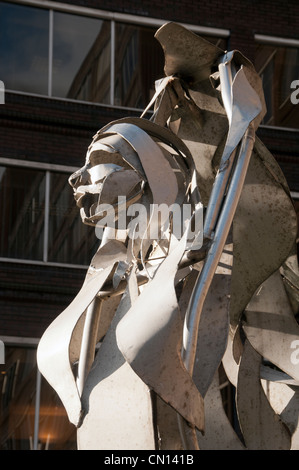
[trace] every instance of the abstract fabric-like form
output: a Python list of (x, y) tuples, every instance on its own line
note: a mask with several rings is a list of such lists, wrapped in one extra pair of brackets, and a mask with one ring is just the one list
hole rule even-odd
[[(252, 450), (263, 449), (299, 449), (298, 415), (299, 409), (299, 328), (296, 318), (299, 302), (298, 269), (295, 245), (297, 230), (296, 215), (285, 179), (274, 159), (254, 134), (266, 112), (261, 83), (251, 63), (239, 51), (225, 52), (177, 24), (167, 23), (155, 33), (165, 53), (165, 77), (156, 83), (156, 93), (141, 117), (122, 119), (108, 124), (95, 135), (87, 153), (85, 165), (69, 178), (84, 223), (94, 226), (101, 242), (87, 272), (82, 288), (71, 304), (56, 318), (43, 335), (38, 348), (38, 368), (61, 398), (70, 419), (78, 428), (78, 449)], [(236, 390), (237, 431), (227, 417), (221, 395), (220, 369)], [(151, 119), (144, 118), (152, 108)]]

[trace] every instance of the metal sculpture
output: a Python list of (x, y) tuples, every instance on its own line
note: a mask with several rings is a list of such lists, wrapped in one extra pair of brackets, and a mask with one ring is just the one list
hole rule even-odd
[[(251, 63), (239, 51), (225, 52), (177, 24), (167, 23), (155, 33), (165, 53), (165, 77), (156, 83), (156, 94), (141, 117), (124, 119), (110, 123), (96, 134), (88, 150), (85, 165), (69, 178), (83, 222), (103, 232), (101, 244), (90, 265), (82, 288), (69, 307), (56, 318), (43, 335), (38, 348), (38, 367), (60, 397), (71, 421), (78, 427), (78, 449), (298, 449), (298, 416), (299, 366), (296, 351), (299, 347), (299, 328), (295, 316), (298, 311), (298, 269), (295, 251), (296, 216), (285, 179), (274, 159), (254, 134), (266, 112), (261, 83)], [(219, 385), (219, 367), (224, 369), (229, 380), (236, 390), (236, 407), (240, 430), (236, 432), (224, 411)], [(151, 119), (145, 119), (145, 114), (154, 105)]]

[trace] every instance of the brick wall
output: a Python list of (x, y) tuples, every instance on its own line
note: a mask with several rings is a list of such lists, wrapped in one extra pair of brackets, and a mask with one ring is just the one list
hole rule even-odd
[(39, 338), (50, 323), (59, 314), (69, 305), (81, 288), (85, 275), (85, 270), (77, 269), (46, 267), (14, 263), (0, 263), (0, 335), (9, 336)]
[(84, 161), (87, 148), (90, 143), (95, 132), (109, 122), (135, 113), (102, 106), (97, 106), (40, 97), (32, 97), (20, 94), (6, 92), (5, 106), (0, 106), (0, 117), (1, 121), (0, 132), (0, 156), (7, 158), (14, 158), (65, 165), (82, 166)]

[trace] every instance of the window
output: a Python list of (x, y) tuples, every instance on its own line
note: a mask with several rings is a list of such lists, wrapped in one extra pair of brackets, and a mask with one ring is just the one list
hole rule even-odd
[(94, 229), (83, 224), (73, 196), (72, 189), (67, 181), (72, 171), (71, 167), (68, 171), (44, 170), (20, 166), (0, 166), (0, 198), (1, 214), (0, 257), (9, 258), (77, 265), (89, 265), (92, 257), (98, 247), (99, 241), (96, 237)]
[(68, 182), (68, 175), (63, 173), (51, 172), (50, 191), (49, 218), (49, 231), (47, 259), (51, 262), (66, 263), (71, 263), (83, 265), (89, 265), (92, 257), (100, 241), (96, 238), (94, 228), (84, 225), (79, 214), (79, 208), (76, 206), (72, 190)]
[[(89, 72), (88, 66), (94, 61), (94, 51), (97, 44), (101, 46), (99, 39), (107, 28), (107, 22), (99, 19), (65, 13), (22, 5), (0, 2), (0, 75), (7, 89), (29, 92), (64, 98), (73, 98), (74, 90), (76, 90), (76, 81), (82, 80), (82, 74), (85, 78)], [(88, 95), (83, 98), (92, 101), (92, 96)]]
[(40, 171), (28, 169), (4, 167), (0, 166), (0, 183), (1, 225), (2, 228), (1, 233), (0, 255), (5, 257), (14, 258), (21, 258), (37, 260), (42, 260), (43, 256), (45, 193), (45, 173)]
[(116, 23), (116, 32), (115, 37), (117, 53), (115, 57), (115, 103), (123, 106), (139, 108), (145, 108), (154, 92), (155, 79), (156, 80), (164, 76), (164, 57), (162, 49), (158, 42), (154, 37), (156, 29), (151, 28), (120, 23)]
[(267, 108), (267, 112), (263, 122), (266, 125), (277, 126), (291, 128), (299, 128), (299, 106), (292, 102), (291, 97), (293, 90), (291, 86), (292, 82), (299, 79), (299, 41), (297, 46), (295, 42), (281, 41), (277, 40), (277, 44), (273, 44), (274, 38), (272, 40), (262, 37), (258, 37), (259, 42), (256, 42), (255, 57), (255, 63), (256, 69), (262, 80)]
[(44, 10), (20, 5), (1, 3), (0, 2), (0, 75), (7, 89), (11, 89), (42, 94), (48, 94), (48, 77), (49, 25), (48, 12)]
[(0, 364), (0, 450), (76, 450), (76, 429), (69, 421), (64, 408), (57, 394), (37, 371), (36, 362), (36, 347), (18, 347), (5, 345), (5, 364)]
[[(66, 5), (66, 11), (60, 10), (52, 1), (53, 9), (45, 8), (42, 1), (39, 7), (28, 6), (24, 3), (16, 4), (0, 1), (0, 79), (4, 82), (6, 89), (68, 99), (72, 99), (104, 104), (144, 109), (152, 96), (155, 80), (163, 77), (164, 59), (162, 48), (154, 37), (156, 31), (163, 21), (140, 18), (140, 24), (136, 24), (136, 18), (120, 14), (114, 14), (115, 19), (111, 20), (109, 13), (104, 11), (97, 13), (82, 7), (82, 14), (78, 13), (78, 6), (74, 15), (71, 5)], [(210, 28), (195, 27), (189, 27), (197, 32), (206, 36), (208, 40), (215, 43), (221, 42), (221, 34), (227, 37), (229, 31), (223, 30), (215, 31), (215, 36), (207, 36), (211, 32)], [(126, 16), (126, 21), (121, 20)]]
[(297, 247), (297, 251), (298, 260), (299, 262), (299, 192), (295, 191), (297, 192), (291, 192), (291, 195), (293, 198), (294, 207), (296, 212), (297, 218), (297, 228), (298, 226), (297, 235), (296, 243)]
[[(91, 70), (100, 59), (100, 52), (102, 47), (107, 46), (109, 54), (106, 57), (107, 62), (104, 66), (109, 69), (109, 63), (110, 47), (109, 40), (110, 38), (105, 31), (110, 28), (108, 23), (98, 19), (58, 12), (54, 11), (53, 18), (53, 53), (52, 86), (51, 95), (66, 98), (72, 96), (76, 88), (76, 84), (81, 77), (87, 77)], [(92, 101), (96, 98), (89, 93), (85, 99)], [(103, 33), (109, 45), (102, 43)], [(91, 85), (96, 87), (96, 84)]]

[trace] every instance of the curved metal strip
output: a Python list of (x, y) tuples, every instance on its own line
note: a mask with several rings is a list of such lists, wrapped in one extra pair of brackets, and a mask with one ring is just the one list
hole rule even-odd
[(207, 79), (210, 75), (212, 66), (223, 53), (221, 49), (176, 23), (167, 23), (156, 32), (155, 37), (160, 43), (164, 51), (165, 57), (165, 71), (166, 75), (172, 75), (177, 74), (182, 77), (189, 78), (192, 82)]
[(100, 146), (110, 147), (112, 151), (116, 151), (127, 164), (132, 168), (136, 170), (139, 175), (146, 180), (146, 176), (143, 169), (142, 165), (136, 152), (133, 148), (125, 139), (121, 138), (118, 134), (114, 133), (110, 133), (101, 129), (95, 136), (90, 146), (90, 153), (92, 156), (92, 151), (98, 147), (96, 146)]
[(234, 161), (236, 148), (243, 136), (250, 122), (260, 114), (261, 110), (261, 104), (258, 95), (248, 82), (243, 68), (237, 71), (232, 78), (232, 71), (233, 63), (225, 61), (225, 57), (219, 66), (223, 100), (226, 104), (226, 110), (229, 122), (229, 130), (219, 168), (214, 183), (210, 199), (208, 204), (205, 222), (205, 236), (210, 237), (215, 228), (216, 223), (222, 203), (223, 196), (226, 190), (231, 173), (231, 169)]
[[(175, 203), (178, 195), (179, 189), (177, 180), (171, 166), (165, 157), (161, 149), (149, 135), (139, 127), (135, 125), (122, 122), (113, 124), (108, 128), (108, 132), (116, 132), (130, 143), (138, 155), (143, 167), (152, 195), (152, 201), (149, 226), (151, 227), (151, 233), (159, 233), (159, 226), (164, 224), (165, 220), (161, 216), (161, 220), (154, 216), (160, 205), (166, 205), (169, 209)], [(144, 260), (145, 255), (151, 243), (150, 237), (145, 232), (142, 240), (141, 251), (141, 259)], [(167, 219), (169, 215), (169, 211), (167, 211)], [(153, 224), (158, 224), (156, 228)]]
[[(227, 339), (227, 346), (224, 354), (222, 358), (222, 364), (224, 368), (227, 377), (231, 384), (235, 387), (237, 387), (238, 376), (239, 368), (239, 360), (237, 362), (234, 349), (235, 347), (235, 343), (241, 343), (239, 335), (239, 329), (233, 333), (230, 329)], [(237, 358), (240, 359), (239, 353)], [(241, 347), (243, 350), (243, 345)]]
[(176, 410), (164, 401), (158, 395), (153, 392), (154, 413), (158, 438), (158, 450), (184, 450), (181, 439), (177, 417), (178, 417)]
[(41, 373), (58, 394), (67, 412), (70, 421), (77, 426), (80, 420), (81, 410), (81, 403), (79, 394), (70, 361), (69, 349), (73, 332), (78, 321), (103, 285), (111, 271), (113, 267), (113, 265), (97, 273), (84, 283), (83, 287), (71, 303), (52, 323), (47, 329), (40, 340), (37, 352), (38, 367)]
[(298, 386), (294, 387), (281, 383), (263, 380), (262, 381), (262, 385), (265, 393), (272, 407), (289, 429), (292, 435), (291, 446), (290, 450), (299, 450), (299, 429), (298, 425), (299, 405), (299, 390)]
[[(177, 410), (186, 420), (194, 425), (200, 430), (204, 428), (203, 400), (190, 375), (183, 365), (181, 355), (182, 323), (178, 307), (174, 284), (174, 278), (176, 274), (178, 264), (184, 252), (186, 243), (186, 234), (159, 267), (154, 277), (144, 288), (142, 292), (128, 313), (118, 325), (116, 333), (118, 346), (129, 364), (145, 383), (151, 388), (165, 401)], [(158, 294), (163, 286), (162, 296)]]
[(239, 438), (232, 426), (223, 407), (223, 403), (221, 395), (219, 377), (219, 373), (217, 370), (205, 398), (204, 404), (205, 406), (205, 433), (203, 434), (197, 433), (198, 446), (200, 450), (246, 450), (244, 445)]
[(158, 205), (164, 203), (170, 206), (176, 199), (178, 190), (176, 178), (167, 160), (159, 147), (143, 130), (136, 126), (124, 123), (120, 123), (112, 125), (108, 129), (109, 132), (114, 132), (118, 133), (130, 143), (137, 153), (139, 157), (146, 175), (148, 183), (153, 195), (153, 203)]
[(86, 380), (82, 396), (82, 405), (84, 416), (82, 423), (77, 432), (79, 449), (90, 450), (155, 450), (155, 438), (153, 424), (153, 412), (150, 392), (147, 385), (142, 381), (125, 360), (117, 345), (115, 332), (118, 324), (134, 303), (138, 295), (136, 281), (131, 273), (127, 287), (118, 307), (108, 331), (99, 349), (90, 372)]
[(218, 221), (215, 233), (202, 270), (197, 283), (193, 291), (185, 321), (184, 332), (184, 342), (183, 359), (186, 367), (192, 374), (196, 352), (198, 326), (203, 306), (207, 295), (225, 243), (227, 239), (234, 215), (242, 189), (253, 146), (253, 138), (250, 127), (243, 140), (243, 144), (240, 150), (239, 160), (233, 175), (226, 199)]
[[(231, 63), (222, 66), (226, 69), (223, 75), (224, 88), (223, 93), (229, 88), (229, 94), (227, 101), (231, 103), (231, 108), (227, 109), (227, 113), (231, 113), (229, 118), (230, 124), (227, 140), (220, 163), (220, 167), (214, 184), (205, 219), (204, 232), (208, 236), (215, 232), (200, 276), (190, 301), (190, 305), (185, 322), (184, 337), (184, 347), (183, 356), (185, 365), (191, 373), (193, 369), (197, 339), (198, 325), (203, 305), (230, 229), (241, 194), (247, 171), (254, 143), (254, 133), (252, 121), (261, 112), (261, 104), (258, 96), (248, 82), (242, 69), (237, 72), (230, 88), (228, 72), (232, 67)], [(231, 173), (231, 167), (227, 165), (233, 151), (242, 137), (242, 142), (237, 160), (224, 203), (220, 211), (226, 187), (222, 180), (228, 181)], [(244, 100), (243, 93), (249, 94), (249, 105)]]
[[(192, 155), (189, 149), (185, 144), (185, 143), (166, 127), (162, 127), (146, 119), (130, 117), (114, 121), (102, 128), (97, 135), (99, 139), (101, 135), (106, 139), (105, 135), (109, 133), (110, 127), (119, 124), (128, 124), (136, 126), (145, 132), (149, 134), (152, 138), (158, 142), (164, 143), (171, 147), (179, 156), (179, 163), (183, 172), (187, 174), (191, 182), (191, 199), (194, 205), (201, 201), (201, 199), (196, 180), (196, 169)], [(118, 142), (115, 148), (120, 150)], [(121, 151), (125, 159), (126, 155)], [(144, 170), (143, 172), (145, 176)]]
[(258, 290), (248, 305), (245, 311), (245, 318), (243, 328), (248, 339), (251, 344), (260, 354), (296, 380), (299, 381), (299, 367), (294, 356), (294, 351), (299, 343), (299, 326), (295, 318), (284, 287), (282, 279), (278, 271), (268, 278)]
[[(232, 258), (232, 245), (227, 245), (224, 250), (212, 281), (200, 318), (198, 330), (196, 354), (193, 375), (193, 380), (204, 399), (206, 411), (206, 395), (225, 352), (229, 333), (229, 297), (231, 276)], [(179, 417), (180, 432), (186, 449), (197, 448), (197, 440), (195, 430), (191, 430), (185, 421)], [(210, 440), (204, 439), (204, 444), (208, 443), (213, 444)], [(183, 294), (183, 299), (186, 294), (184, 289)], [(209, 431), (205, 429), (204, 435)], [(191, 279), (195, 276), (191, 274)], [(195, 285), (193, 281), (192, 288)], [(188, 288), (187, 292), (191, 291)]]
[(273, 158), (259, 142), (258, 149), (254, 149), (248, 169), (243, 189), (233, 223), (234, 257), (232, 280), (231, 305), (230, 309), (231, 323), (233, 330), (238, 327), (242, 313), (257, 289), (269, 276), (281, 266), (288, 257), (295, 241), (297, 230), (297, 220), (292, 201), (283, 184), (280, 177), (275, 174), (275, 163)]
[(291, 446), (291, 437), (289, 431), (280, 418), (275, 412), (270, 405), (263, 390), (260, 379), (260, 371), (261, 357), (253, 348), (246, 339), (239, 369), (237, 391), (237, 407), (240, 426), (245, 442), (247, 450), (289, 450)]
[[(43, 335), (39, 343), (37, 351), (37, 359), (38, 367), (41, 373), (58, 394), (64, 405), (70, 421), (77, 426), (80, 421), (81, 411), (81, 401), (74, 374), (72, 368), (71, 357), (79, 357), (81, 341), (82, 329), (84, 324), (81, 320), (86, 310), (98, 293), (115, 265), (117, 259), (124, 259), (126, 255), (126, 250), (122, 243), (115, 241), (111, 241), (98, 250), (91, 263), (91, 265), (87, 272), (85, 280), (81, 289), (69, 306), (52, 322)], [(80, 329), (76, 328), (79, 322), (81, 323)]]
[[(225, 274), (219, 273), (217, 270), (213, 278), (210, 289), (205, 302), (200, 320), (198, 332), (196, 357), (193, 374), (193, 379), (202, 396), (205, 397), (216, 371), (220, 364), (226, 348), (229, 331), (229, 300), (231, 272)], [(228, 270), (231, 271), (231, 266), (228, 265)]]

